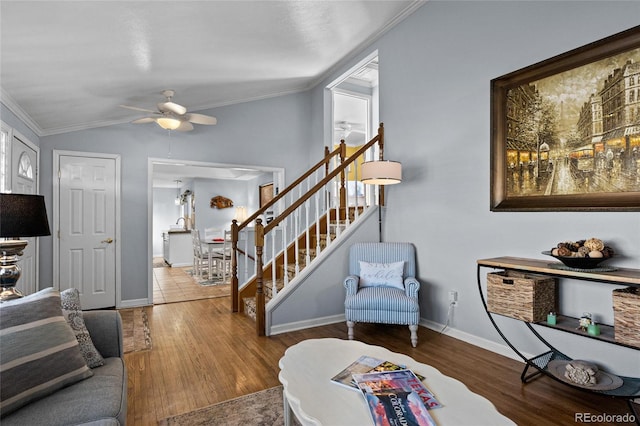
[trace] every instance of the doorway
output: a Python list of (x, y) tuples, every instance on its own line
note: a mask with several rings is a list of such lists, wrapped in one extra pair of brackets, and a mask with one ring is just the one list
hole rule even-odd
[[(0, 137), (0, 192), (23, 194), (39, 194), (39, 148), (23, 136), (2, 122)], [(21, 276), (15, 288), (23, 295), (29, 295), (39, 290), (39, 238), (33, 237), (23, 237), (28, 243), (19, 259), (18, 264), (21, 269)]]
[[(188, 224), (188, 229), (197, 228), (203, 237), (206, 228), (228, 228), (234, 218), (238, 219), (240, 210), (247, 215), (252, 213), (259, 208), (259, 186), (272, 182), (275, 188), (282, 188), (284, 184), (284, 168), (246, 165), (200, 162), (186, 160), (159, 158), (148, 158), (148, 207), (149, 239), (148, 243), (149, 275), (148, 291), (150, 302), (154, 304), (191, 300), (214, 297), (220, 297), (217, 291), (194, 277), (192, 271), (193, 249), (181, 247), (182, 258), (176, 260), (177, 267), (169, 267), (164, 258), (165, 245), (172, 238), (179, 241), (191, 235), (174, 235)], [(218, 194), (233, 200), (233, 208), (217, 209), (210, 206), (210, 199)], [(188, 209), (177, 201), (182, 198), (188, 201)], [(239, 196), (236, 191), (244, 191), (243, 195)]]
[(54, 287), (60, 291), (70, 288), (75, 288), (79, 290), (83, 308), (91, 309), (119, 307), (120, 297), (120, 155), (54, 150), (53, 208), (54, 216), (52, 229), (55, 236), (53, 248), (54, 264)]

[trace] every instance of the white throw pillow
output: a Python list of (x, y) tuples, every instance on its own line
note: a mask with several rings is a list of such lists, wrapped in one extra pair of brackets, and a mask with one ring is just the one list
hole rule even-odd
[(389, 263), (372, 263), (360, 261), (360, 276), (359, 287), (392, 287), (404, 290), (403, 277), (404, 261)]

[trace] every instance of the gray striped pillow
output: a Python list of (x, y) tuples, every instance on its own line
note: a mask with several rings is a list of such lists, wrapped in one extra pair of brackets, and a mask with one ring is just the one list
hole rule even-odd
[(51, 287), (23, 298), (5, 302), (0, 305), (0, 416), (4, 416), (33, 401), (48, 395), (61, 388), (94, 375), (82, 356), (74, 333), (62, 314), (60, 294)]

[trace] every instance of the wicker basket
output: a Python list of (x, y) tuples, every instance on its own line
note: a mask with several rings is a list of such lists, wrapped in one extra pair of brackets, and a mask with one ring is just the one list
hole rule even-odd
[(556, 280), (552, 277), (531, 274), (510, 270), (487, 274), (487, 305), (490, 312), (503, 315), (527, 322), (537, 322), (545, 320), (548, 313), (556, 310)]
[(614, 334), (616, 342), (640, 348), (640, 288), (629, 287), (627, 288), (613, 290), (614, 330)]

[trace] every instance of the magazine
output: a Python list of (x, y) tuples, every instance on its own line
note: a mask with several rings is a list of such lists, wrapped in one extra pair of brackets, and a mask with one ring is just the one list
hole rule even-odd
[(420, 380), (409, 370), (397, 370), (393, 371), (354, 374), (354, 379), (364, 396), (375, 426), (435, 426), (435, 422), (428, 412), (426, 403), (422, 392), (427, 392), (424, 396), (433, 396), (426, 389)]
[[(405, 370), (406, 366), (397, 364), (387, 361), (368, 356), (362, 356), (355, 361), (331, 379), (333, 381), (338, 384), (345, 386), (354, 390), (359, 390), (353, 378), (353, 374), (383, 371)], [(414, 372), (420, 381), (424, 380), (426, 377)]]
[(366, 373), (381, 365), (385, 361), (369, 356), (362, 356), (355, 361), (331, 379), (334, 382), (354, 390), (358, 389), (353, 379), (353, 374)]

